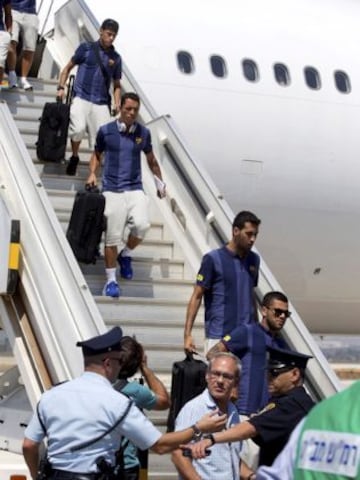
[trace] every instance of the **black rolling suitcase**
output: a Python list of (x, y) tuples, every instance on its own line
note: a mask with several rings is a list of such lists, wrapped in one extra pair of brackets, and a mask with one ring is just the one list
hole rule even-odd
[(45, 162), (61, 162), (65, 157), (66, 148), (70, 115), (70, 104), (72, 95), (73, 83), (73, 76), (71, 76), (69, 82), (66, 103), (62, 103), (61, 101), (50, 103), (45, 103), (40, 122), (38, 135), (38, 139), (36, 143), (38, 159)]
[(195, 360), (192, 354), (187, 354), (186, 358), (182, 361), (173, 363), (172, 373), (171, 396), (171, 403), (167, 423), (167, 431), (173, 431), (176, 417), (179, 412), (185, 403), (201, 393), (206, 387), (205, 375), (207, 367), (206, 363), (200, 360)]
[(98, 247), (101, 240), (102, 233), (105, 228), (104, 210), (105, 206), (105, 197), (96, 189), (77, 191), (74, 203), (69, 224), (66, 235), (75, 256), (78, 261), (87, 264), (95, 264), (98, 256)]

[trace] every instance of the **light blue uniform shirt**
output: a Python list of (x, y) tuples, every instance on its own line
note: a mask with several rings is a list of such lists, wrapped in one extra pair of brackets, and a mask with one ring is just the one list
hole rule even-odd
[[(94, 439), (112, 427), (125, 411), (129, 402), (128, 398), (113, 389), (112, 385), (104, 376), (91, 372), (85, 372), (78, 378), (55, 387), (43, 394), (39, 403), (39, 411), (42, 422), (45, 426), (48, 439), (48, 456), (53, 468), (78, 473), (92, 473), (97, 471), (96, 460), (100, 455), (113, 465), (115, 461), (115, 453), (118, 449), (122, 435), (128, 438), (141, 449), (148, 449), (161, 437), (160, 433), (135, 405), (131, 407), (125, 419), (110, 433), (97, 442), (85, 448), (71, 453), (70, 448)], [(36, 412), (25, 431), (25, 437), (37, 442), (41, 442), (45, 435)]]
[[(193, 460), (193, 465), (202, 480), (213, 480), (217, 479), (232, 480), (239, 480), (239, 470), (241, 441), (225, 444), (215, 444), (211, 449), (211, 454), (203, 459), (197, 460)], [(199, 395), (185, 404), (179, 413), (176, 419), (175, 426), (176, 431), (185, 429), (197, 422), (203, 415), (218, 408), (207, 388)], [(228, 417), (226, 429), (240, 422), (238, 413), (236, 407), (229, 401), (227, 413)], [(179, 475), (179, 479), (183, 478)]]

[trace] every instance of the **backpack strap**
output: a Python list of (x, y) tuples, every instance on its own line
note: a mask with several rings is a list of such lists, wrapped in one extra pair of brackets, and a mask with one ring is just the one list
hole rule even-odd
[(105, 81), (106, 91), (107, 89), (108, 101), (108, 106), (111, 111), (111, 96), (109, 92), (111, 79), (101, 59), (99, 50), (99, 46), (97, 42), (91, 42), (91, 47), (95, 55), (98, 64), (100, 68)]

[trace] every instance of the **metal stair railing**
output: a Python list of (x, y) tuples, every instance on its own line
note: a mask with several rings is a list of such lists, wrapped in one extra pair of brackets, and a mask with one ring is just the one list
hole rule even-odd
[[(27, 390), (34, 393), (29, 397), (33, 406), (36, 402), (38, 395), (48, 384), (47, 376), (53, 384), (80, 374), (82, 367), (81, 352), (74, 346), (78, 340), (90, 337), (106, 330), (96, 304), (63, 232), (48, 197), (6, 103), (0, 101), (0, 158), (2, 167), (0, 174), (0, 191), (1, 199), (7, 208), (11, 217), (19, 219), (21, 226), (20, 261), (20, 283), (17, 294), (13, 297), (1, 299), (1, 307), (0, 314), (11, 344)], [(46, 367), (42, 380), (37, 373), (42, 357)], [(25, 328), (25, 316), (28, 324)]]

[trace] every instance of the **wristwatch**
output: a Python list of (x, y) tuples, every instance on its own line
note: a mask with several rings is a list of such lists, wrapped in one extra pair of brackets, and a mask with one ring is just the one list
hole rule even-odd
[(60, 85), (57, 86), (57, 91), (64, 90), (65, 90), (65, 87), (64, 87)]
[(196, 441), (198, 441), (200, 440), (202, 436), (202, 432), (201, 431), (196, 425), (197, 424), (193, 424), (191, 427), (193, 430), (193, 435), (192, 439)]

